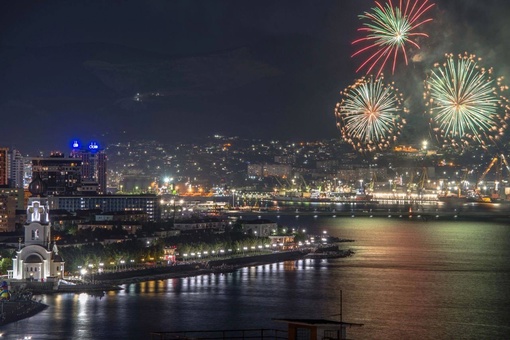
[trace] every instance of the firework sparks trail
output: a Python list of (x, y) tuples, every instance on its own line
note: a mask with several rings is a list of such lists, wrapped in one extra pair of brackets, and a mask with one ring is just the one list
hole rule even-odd
[(400, 133), (405, 121), (401, 114), (408, 111), (402, 107), (402, 95), (394, 88), (393, 84), (386, 85), (383, 78), (363, 77), (340, 93), (343, 98), (341, 102), (337, 104), (335, 111), (338, 127), (344, 140), (351, 144), (354, 148), (361, 152), (370, 152), (378, 149), (381, 150), (388, 148), (391, 143), (395, 141)]
[(485, 147), (490, 141), (493, 145), (504, 133), (507, 126), (506, 122), (509, 116), (509, 102), (501, 93), (509, 88), (502, 84), (502, 78), (493, 79), (493, 68), (485, 69), (479, 65), (480, 59), (466, 53), (455, 57), (451, 54), (446, 55), (446, 60), (442, 65), (436, 64), (425, 82), (425, 91), (424, 96), (431, 118), (431, 125), (433, 130), (442, 141), (444, 145), (450, 145), (454, 147), (465, 147), (475, 143)]
[(351, 44), (368, 43), (368, 45), (355, 52), (352, 57), (365, 53), (371, 53), (369, 57), (358, 67), (357, 72), (366, 67), (368, 68), (366, 73), (369, 74), (379, 63), (380, 66), (376, 75), (379, 76), (390, 58), (393, 57), (392, 68), (392, 73), (394, 73), (400, 51), (403, 55), (406, 65), (408, 64), (408, 58), (406, 48), (410, 45), (420, 50), (420, 47), (416, 41), (417, 37), (429, 37), (426, 33), (416, 31), (423, 25), (433, 20), (430, 18), (423, 18), (426, 12), (430, 10), (434, 5), (427, 0), (422, 1), (400, 0), (398, 6), (393, 5), (392, 0), (388, 0), (384, 7), (380, 2), (376, 1), (376, 7), (372, 8), (371, 12), (366, 12), (358, 18), (368, 21), (363, 23), (363, 27), (357, 30), (367, 33), (365, 37), (356, 40)]

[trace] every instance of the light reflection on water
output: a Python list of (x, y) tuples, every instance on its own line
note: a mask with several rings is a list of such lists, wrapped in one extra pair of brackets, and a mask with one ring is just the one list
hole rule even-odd
[(323, 260), (302, 260), (242, 269), (236, 272), (220, 275), (214, 274), (180, 279), (160, 280), (126, 285), (122, 291), (109, 292), (102, 298), (81, 294), (50, 295), (41, 297), (50, 307), (34, 317), (4, 327), (5, 338), (16, 338), (31, 334), (33, 339), (148, 339), (151, 331), (203, 329), (272, 328), (283, 327), (271, 318), (338, 318), (340, 308), (339, 291), (343, 292), (343, 320), (365, 324), (361, 329), (353, 328), (348, 330), (348, 338), (361, 339), (415, 338), (426, 339), (443, 339), (508, 338), (510, 334), (510, 250), (507, 243), (510, 238), (510, 226), (496, 223), (468, 222), (409, 221), (405, 219), (367, 218), (341, 218), (302, 216), (297, 220), (292, 216), (282, 216), (277, 220), (286, 227), (306, 228), (308, 232), (319, 234), (325, 229), (330, 235), (356, 240), (352, 243), (342, 243), (342, 247), (353, 249), (356, 253), (351, 258)]

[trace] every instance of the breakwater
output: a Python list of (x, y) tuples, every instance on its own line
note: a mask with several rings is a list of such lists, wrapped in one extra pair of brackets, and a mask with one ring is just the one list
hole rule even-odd
[(282, 210), (277, 212), (273, 211), (230, 211), (224, 215), (227, 217), (244, 218), (271, 218), (281, 216), (293, 216), (297, 217), (302, 216), (327, 217), (350, 218), (357, 217), (376, 218), (399, 218), (429, 220), (510, 220), (510, 206), (494, 204), (487, 204), (485, 205), (470, 205), (435, 208), (429, 207), (425, 208), (419, 207), (410, 207), (372, 208), (362, 208), (348, 209), (340, 211), (329, 209), (318, 210), (308, 209)]
[(0, 301), (0, 326), (5, 325), (9, 323), (18, 321), (32, 316), (38, 313), (48, 307), (48, 306), (40, 302), (32, 300), (21, 301), (15, 300), (17, 301)]

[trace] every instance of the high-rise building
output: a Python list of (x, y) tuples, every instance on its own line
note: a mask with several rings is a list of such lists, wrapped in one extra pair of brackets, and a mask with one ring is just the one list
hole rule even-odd
[(99, 145), (95, 142), (90, 142), (86, 148), (81, 147), (81, 146), (76, 140), (73, 144), (73, 148), (71, 152), (71, 158), (77, 158), (82, 160), (82, 167), (81, 174), (83, 183), (97, 183), (97, 194), (107, 194), (107, 157), (103, 149), (100, 149)]
[(0, 186), (7, 186), (8, 184), (9, 165), (8, 158), (8, 148), (0, 148)]
[(24, 160), (22, 155), (17, 149), (13, 149), (8, 152), (9, 171), (8, 178), (9, 182), (9, 186), (15, 188), (23, 188), (24, 170)]
[(77, 193), (81, 185), (81, 173), (82, 161), (75, 158), (66, 158), (61, 152), (53, 152), (49, 158), (32, 158), (32, 178), (36, 178), (38, 174), (45, 183), (47, 187), (47, 193), (50, 195), (72, 195)]
[(28, 187), (32, 180), (32, 159), (29, 157), (25, 157), (24, 160), (24, 170), (23, 183), (23, 187), (24, 189), (28, 189)]
[(15, 231), (16, 204), (17, 203), (15, 195), (0, 195), (0, 232), (10, 232)]

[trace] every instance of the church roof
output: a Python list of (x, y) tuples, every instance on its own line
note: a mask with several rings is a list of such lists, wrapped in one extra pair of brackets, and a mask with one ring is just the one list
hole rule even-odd
[(39, 173), (38, 172), (36, 176), (29, 185), (29, 190), (31, 193), (33, 197), (39, 196), (39, 197), (44, 195), (46, 191), (47, 187), (45, 182), (40, 177)]
[(53, 253), (52, 256), (52, 261), (55, 262), (64, 262), (63, 257), (58, 254)]
[(38, 256), (34, 255), (30, 255), (30, 257), (29, 255), (25, 261), (25, 263), (42, 263), (42, 261)]

